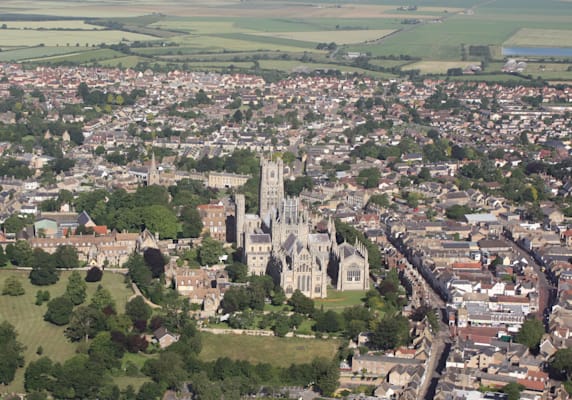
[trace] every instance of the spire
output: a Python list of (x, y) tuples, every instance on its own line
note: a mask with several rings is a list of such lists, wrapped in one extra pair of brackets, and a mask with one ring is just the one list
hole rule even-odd
[(150, 168), (152, 171), (156, 170), (156, 163), (155, 156), (154, 152), (152, 152), (152, 156)]

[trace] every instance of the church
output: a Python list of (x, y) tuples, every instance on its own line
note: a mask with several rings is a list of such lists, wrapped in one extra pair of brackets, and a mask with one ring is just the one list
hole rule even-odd
[(309, 298), (326, 298), (328, 285), (338, 290), (367, 290), (369, 286), (369, 266), (367, 249), (359, 241), (353, 245), (346, 243), (337, 244), (335, 225), (331, 219), (328, 220), (327, 232), (323, 233), (313, 232), (309, 215), (297, 197), (284, 197), (284, 165), (281, 159), (272, 160), (263, 158), (261, 162), (261, 175), (259, 189), (259, 215), (245, 214), (245, 197), (241, 194), (235, 194), (235, 212), (237, 247), (243, 251), (243, 256), (250, 275), (270, 275), (284, 290), (288, 298), (298, 289)]

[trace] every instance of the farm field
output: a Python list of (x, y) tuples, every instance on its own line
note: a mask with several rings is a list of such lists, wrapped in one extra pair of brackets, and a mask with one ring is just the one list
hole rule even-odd
[(275, 32), (271, 34), (267, 33), (257, 33), (257, 35), (261, 35), (273, 37), (313, 42), (334, 42), (338, 44), (351, 44), (380, 39), (394, 32), (393, 30), (350, 30), (344, 31), (338, 30), (336, 31), (324, 31), (302, 32)]
[(203, 349), (198, 357), (205, 361), (213, 361), (220, 357), (228, 357), (234, 360), (246, 360), (253, 363), (268, 363), (280, 367), (287, 367), (294, 363), (308, 363), (317, 357), (333, 357), (341, 343), (336, 340), (328, 340), (293, 338), (266, 337), (239, 335), (216, 335), (202, 332)]
[[(7, 321), (14, 325), (18, 333), (18, 339), (26, 348), (24, 357), (26, 364), (39, 358), (35, 351), (40, 344), (43, 348), (43, 355), (49, 357), (55, 361), (63, 361), (75, 354), (76, 344), (69, 342), (63, 334), (65, 327), (58, 327), (43, 320), (43, 316), (47, 309), (46, 303), (40, 306), (35, 305), (35, 297), (38, 290), (48, 290), (52, 298), (60, 296), (65, 292), (68, 277), (72, 272), (62, 271), (59, 281), (55, 285), (41, 287), (32, 285), (28, 278), (29, 271), (1, 270), (0, 275), (0, 288), (3, 287), (4, 281), (10, 276), (18, 276), (26, 291), (25, 295), (16, 297), (6, 296), (0, 296), (0, 321)], [(131, 289), (126, 287), (123, 275), (119, 274), (105, 273), (101, 282), (97, 283), (88, 283), (88, 302), (91, 297), (100, 283), (106, 288), (111, 292), (116, 302), (118, 311), (124, 312), (126, 302), (133, 293)], [(12, 383), (1, 390), (8, 392), (22, 392), (25, 367), (17, 370), (16, 377)], [(81, 271), (82, 276), (85, 271)]]
[(316, 63), (306, 63), (295, 60), (259, 60), (260, 67), (263, 69), (274, 70), (278, 70), (287, 72), (309, 70), (309, 71), (317, 69), (334, 69), (343, 72), (354, 73), (352, 72), (363, 73), (367, 73), (372, 76), (382, 79), (387, 79), (394, 78), (395, 75), (388, 73), (368, 71), (357, 67), (336, 64)]
[[(73, 53), (66, 55), (32, 59), (27, 59), (30, 61), (39, 61), (39, 60), (53, 63), (62, 62), (71, 62), (75, 63), (82, 64), (90, 62), (96, 62), (125, 56), (121, 53), (111, 49), (96, 49), (83, 52)], [(69, 47), (69, 49), (73, 49), (73, 47)]]
[(505, 42), (504, 41), (503, 46), (526, 47), (572, 47), (572, 30), (540, 29), (531, 29), (525, 28), (519, 30)]
[(100, 30), (105, 29), (100, 26), (89, 24), (83, 21), (77, 20), (50, 20), (46, 21), (11, 21), (5, 22), (7, 29), (27, 29), (36, 30), (40, 29), (51, 30)]
[(5, 50), (0, 53), (0, 62), (11, 61), (15, 61), (28, 60), (33, 58), (56, 57), (66, 54), (79, 54), (84, 51), (87, 52), (92, 51), (92, 49), (83, 47), (78, 48), (74, 47), (34, 47), (12, 50)]
[(401, 69), (406, 70), (413, 70), (417, 69), (423, 74), (446, 74), (448, 69), (455, 68), (465, 68), (468, 66), (475, 64), (475, 62), (465, 61), (421, 61), (416, 63), (408, 64)]
[(0, 46), (35, 46), (41, 44), (48, 46), (61, 46), (74, 45), (87, 46), (96, 45), (102, 43), (118, 43), (122, 41), (149, 40), (155, 40), (150, 36), (133, 33), (114, 30), (80, 31), (60, 31), (38, 30), (14, 30), (8, 29), (2, 31), (0, 37)]

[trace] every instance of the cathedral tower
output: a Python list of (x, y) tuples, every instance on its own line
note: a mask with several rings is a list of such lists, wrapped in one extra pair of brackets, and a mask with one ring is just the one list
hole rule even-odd
[(263, 158), (261, 161), (261, 176), (259, 196), (259, 215), (263, 220), (268, 217), (269, 213), (276, 212), (281, 208), (284, 197), (283, 164), (283, 160), (279, 158), (275, 161)]
[(244, 194), (240, 194), (236, 193), (235, 196), (235, 212), (236, 234), (236, 238), (237, 248), (244, 248), (244, 238), (245, 208), (245, 198)]

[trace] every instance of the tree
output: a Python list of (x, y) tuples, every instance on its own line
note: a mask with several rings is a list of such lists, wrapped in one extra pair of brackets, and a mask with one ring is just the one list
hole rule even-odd
[(316, 323), (314, 329), (319, 332), (337, 332), (343, 330), (344, 326), (344, 321), (342, 315), (334, 311), (330, 310), (315, 317)]
[(324, 396), (331, 396), (335, 392), (339, 385), (339, 381), (340, 375), (339, 368), (335, 360), (329, 360), (321, 358), (317, 358), (312, 363), (312, 367), (315, 378), (315, 385)]
[(219, 263), (219, 257), (224, 254), (224, 251), (222, 243), (210, 237), (206, 237), (203, 241), (200, 248), (198, 252), (199, 262), (203, 265), (211, 265)]
[(225, 268), (232, 282), (246, 282), (248, 275), (248, 270), (247, 265), (239, 262), (235, 262), (225, 267)]
[(101, 281), (103, 275), (103, 271), (98, 267), (94, 266), (95, 267), (90, 268), (87, 272), (85, 280), (87, 282), (97, 282)]
[(147, 321), (150, 317), (152, 313), (151, 307), (147, 304), (142, 296), (138, 296), (130, 300), (126, 305), (125, 314), (130, 318), (133, 323), (137, 321)]
[(17, 334), (15, 329), (11, 324), (5, 321), (0, 324), (0, 384), (9, 384), (14, 378), (17, 368), (24, 366), (24, 358), (23, 354), (24, 348), (17, 339)]
[(203, 224), (199, 213), (195, 206), (190, 205), (185, 207), (181, 210), (182, 230), (182, 237), (188, 237), (195, 238), (199, 237), (203, 230)]
[[(162, 239), (172, 239), (177, 237), (178, 228), (179, 222), (176, 216), (172, 210), (163, 205), (153, 205), (151, 206), (140, 208), (140, 213), (144, 225), (150, 232), (159, 233), (159, 237)], [(168, 200), (166, 202), (162, 204), (168, 204)]]
[(112, 296), (110, 292), (101, 285), (98, 285), (96, 290), (92, 297), (90, 305), (97, 309), (102, 311), (107, 308), (114, 310), (116, 306)]
[(27, 392), (49, 390), (53, 384), (54, 378), (52, 375), (54, 365), (51, 359), (47, 357), (43, 357), (35, 361), (30, 362), (30, 363), (26, 369), (24, 377), (24, 386)]
[(518, 331), (517, 340), (518, 342), (528, 347), (532, 352), (536, 353), (541, 340), (545, 332), (544, 326), (542, 322), (536, 318), (532, 318), (527, 320), (523, 323), (519, 332)]
[(468, 206), (458, 205), (454, 205), (446, 209), (446, 216), (451, 219), (458, 221), (462, 221), (464, 218), (465, 214), (469, 214), (473, 211)]
[(138, 394), (137, 392), (136, 400), (159, 400), (162, 396), (164, 391), (162, 387), (158, 384), (154, 382), (146, 382), (141, 385)]
[(150, 268), (153, 278), (159, 278), (164, 274), (165, 270), (166, 261), (160, 250), (152, 248), (147, 248), (144, 253), (144, 260), (146, 265)]
[(121, 359), (124, 353), (123, 347), (121, 344), (114, 341), (110, 332), (103, 331), (97, 334), (91, 343), (88, 352), (91, 360), (92, 360), (103, 369), (110, 369), (119, 367), (121, 364)]
[(22, 267), (28, 267), (33, 266), (34, 261), (33, 252), (28, 242), (21, 240), (11, 247), (7, 247), (7, 255), (11, 262), (15, 265)]
[(386, 350), (394, 349), (400, 346), (405, 345), (409, 342), (409, 323), (407, 319), (400, 315), (391, 317), (387, 315), (378, 323), (377, 327), (373, 333), (370, 343), (375, 349)]
[(522, 385), (515, 382), (511, 382), (503, 387), (501, 391), (507, 395), (507, 400), (519, 400), (521, 396), (520, 395), (522, 391), (526, 388)]
[(78, 271), (73, 271), (68, 279), (68, 283), (66, 289), (66, 296), (71, 300), (74, 305), (78, 305), (83, 303), (87, 296), (87, 286), (85, 282)]
[(559, 375), (561, 375), (564, 379), (561, 380), (569, 380), (572, 375), (572, 348), (565, 348), (559, 350), (556, 352), (552, 361), (550, 364), (551, 369)]
[(359, 184), (363, 185), (366, 189), (371, 188), (375, 188), (379, 185), (379, 181), (381, 177), (381, 174), (378, 168), (367, 168), (359, 172), (357, 180)]
[(29, 277), (32, 284), (40, 286), (50, 285), (55, 283), (59, 280), (59, 276), (55, 266), (53, 260), (49, 254), (38, 248), (36, 248), (33, 253), (32, 262), (32, 270), (30, 273)]
[(314, 310), (314, 301), (306, 296), (305, 296), (300, 290), (296, 289), (291, 297), (287, 303), (293, 307), (293, 311), (298, 313), (307, 315), (311, 314)]
[(75, 247), (70, 245), (64, 245), (62, 246), (58, 246), (53, 256), (54, 261), (56, 268), (79, 268), (79, 260), (77, 251)]
[(160, 354), (158, 359), (150, 359), (145, 362), (142, 372), (151, 377), (155, 382), (175, 390), (186, 377), (186, 373), (182, 358), (179, 354), (170, 351), (168, 352), (164, 352)]
[(69, 298), (65, 296), (61, 296), (53, 299), (48, 302), (48, 307), (46, 312), (44, 316), (44, 320), (45, 320), (59, 326), (69, 324), (70, 318), (73, 308), (73, 303)]
[(5, 281), (3, 286), (2, 295), (17, 296), (24, 295), (25, 291), (23, 286), (20, 280), (15, 276), (9, 276)]
[(88, 338), (93, 338), (99, 332), (105, 329), (105, 316), (101, 311), (89, 306), (81, 306), (74, 310), (71, 316), (69, 324), (64, 333), (67, 338), (72, 341), (79, 341), (83, 339), (87, 342)]

